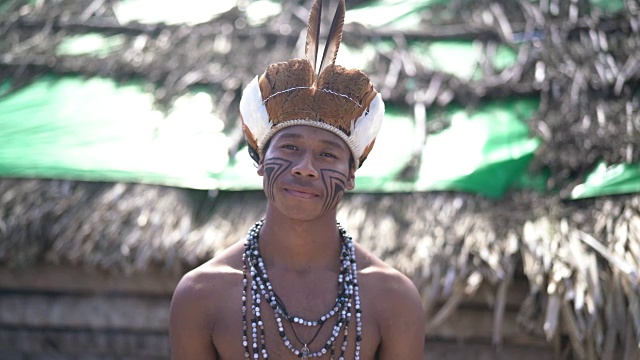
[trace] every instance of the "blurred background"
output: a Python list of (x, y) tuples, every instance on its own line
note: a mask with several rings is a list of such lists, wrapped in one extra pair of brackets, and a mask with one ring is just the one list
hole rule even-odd
[[(348, 0), (344, 34), (336, 64), (365, 70), (387, 104), (385, 121), (373, 151), (356, 175), (356, 189), (346, 195), (337, 215), (354, 238), (390, 264), (407, 274), (420, 290), (427, 313), (427, 354), (434, 359), (640, 359), (640, 4), (635, 0), (404, 0)], [(180, 0), (1, 0), (0, 5), (0, 359), (169, 359), (167, 317), (171, 293), (180, 276), (239, 239), (263, 213), (267, 202), (242, 136), (237, 105), (244, 87), (269, 64), (303, 56), (309, 0)], [(337, 1), (325, 1), (325, 33)]]

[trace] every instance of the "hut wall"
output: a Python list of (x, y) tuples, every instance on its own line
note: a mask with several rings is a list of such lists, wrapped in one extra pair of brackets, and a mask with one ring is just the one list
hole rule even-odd
[(64, 267), (47, 266), (20, 270), (0, 268), (0, 359), (169, 359), (170, 351), (167, 330), (168, 313), (171, 295), (178, 278), (155, 271), (127, 276), (115, 276), (92, 270)]
[[(41, 359), (169, 359), (170, 349), (167, 330), (168, 315), (171, 294), (180, 276), (152, 269), (130, 275), (107, 273), (91, 269), (49, 265), (18, 269), (0, 267), (0, 360)], [(483, 286), (474, 296), (464, 299), (450, 317), (437, 326), (427, 329), (426, 358), (445, 359), (536, 359), (553, 358), (551, 347), (543, 338), (530, 335), (521, 330), (516, 322), (518, 309), (527, 292), (528, 285), (523, 277), (512, 283), (507, 298), (507, 309), (502, 322), (503, 343), (496, 347), (492, 340), (494, 332), (494, 312), (485, 295), (495, 290)], [(444, 306), (447, 299), (441, 299), (439, 307)]]

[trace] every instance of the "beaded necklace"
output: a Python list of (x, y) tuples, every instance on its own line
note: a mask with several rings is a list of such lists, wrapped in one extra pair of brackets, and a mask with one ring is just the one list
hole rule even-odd
[[(352, 310), (355, 306), (356, 329), (355, 359), (359, 360), (362, 327), (361, 318), (362, 314), (357, 281), (357, 270), (355, 254), (355, 246), (352, 239), (338, 223), (338, 228), (342, 239), (340, 259), (341, 266), (338, 278), (338, 294), (334, 306), (324, 315), (314, 320), (305, 319), (290, 314), (274, 290), (268, 277), (264, 262), (260, 254), (258, 243), (260, 230), (264, 223), (264, 218), (255, 224), (249, 231), (245, 243), (245, 250), (243, 254), (243, 282), (242, 303), (243, 345), (245, 352), (245, 359), (268, 359), (265, 337), (264, 324), (262, 320), (260, 304), (264, 301), (272, 308), (280, 337), (286, 347), (296, 356), (303, 359), (313, 358), (322, 356), (329, 352), (332, 360), (335, 358), (337, 341), (343, 331), (342, 342), (339, 347), (340, 352), (338, 359), (343, 360), (347, 348), (348, 330), (352, 314)], [(319, 333), (323, 325), (335, 316), (337, 317), (333, 330), (328, 340), (317, 350), (312, 352), (309, 347)], [(309, 327), (317, 328), (316, 333), (309, 342), (301, 341), (294, 329), (294, 323)], [(289, 322), (291, 330), (295, 338), (302, 347), (296, 348), (285, 332), (283, 321)], [(247, 300), (251, 295), (251, 326), (247, 321)], [(249, 275), (252, 281), (249, 287)]]

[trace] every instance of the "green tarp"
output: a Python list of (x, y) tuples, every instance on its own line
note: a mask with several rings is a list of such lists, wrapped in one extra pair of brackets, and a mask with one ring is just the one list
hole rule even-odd
[[(85, 180), (141, 182), (198, 188), (240, 190), (261, 188), (260, 180), (246, 151), (242, 150), (234, 157), (229, 157), (230, 140), (221, 120), (216, 117), (210, 95), (203, 93), (190, 93), (179, 99), (168, 114), (163, 114), (153, 108), (151, 94), (145, 93), (140, 85), (117, 85), (110, 79), (54, 78), (50, 76), (0, 100), (0, 176), (55, 178)], [(530, 137), (524, 122), (537, 108), (537, 100), (521, 99), (504, 102), (489, 103), (471, 114), (451, 106), (443, 115), (452, 125), (437, 134), (429, 134), (425, 145), (418, 153), (421, 165), (416, 175), (408, 177), (402, 175), (417, 148), (406, 145), (416, 133), (412, 111), (390, 108), (373, 152), (358, 173), (357, 191), (404, 191), (457, 190), (477, 192), (490, 196), (499, 196), (524, 174), (539, 141)], [(436, 116), (428, 112), (428, 118)]]
[(0, 176), (58, 178), (84, 180), (144, 182), (202, 188), (215, 188), (214, 179), (209, 175), (222, 171), (227, 164), (227, 138), (221, 132), (223, 123), (211, 113), (211, 101), (208, 95), (191, 94), (179, 100), (173, 110), (166, 116), (153, 109), (151, 94), (144, 93), (138, 85), (118, 86), (111, 80), (94, 78), (86, 80), (81, 78), (49, 78), (37, 82), (0, 100)]
[[(139, 84), (118, 85), (108, 78), (48, 77), (0, 100), (0, 176), (138, 182), (207, 189), (247, 190), (261, 188), (261, 182), (245, 149), (229, 156), (230, 140), (208, 94), (193, 92), (181, 97), (167, 114), (154, 110), (152, 96)], [(383, 127), (371, 156), (357, 173), (357, 191), (377, 192), (449, 190), (468, 191), (498, 198), (511, 187), (537, 187), (545, 181), (543, 176), (533, 177), (526, 171), (540, 140), (531, 137), (525, 123), (537, 111), (538, 99), (514, 98), (507, 101), (488, 102), (470, 113), (451, 105), (441, 114), (450, 125), (439, 133), (428, 134), (426, 143), (418, 143), (412, 109), (388, 108)], [(117, 5), (116, 14), (122, 23), (137, 21), (145, 23), (195, 23), (207, 21), (234, 6), (236, 1), (226, 0), (218, 2), (191, 0), (185, 3), (144, 0), (126, 0)], [(472, 41), (437, 41), (426, 43), (409, 43), (411, 56), (423, 60), (426, 66), (467, 80), (478, 79), (477, 62), (481, 53)], [(419, 15), (426, 7), (445, 4), (447, 0), (379, 0), (348, 11), (347, 20), (377, 27), (385, 26), (399, 29), (419, 19)], [(600, 166), (572, 192), (572, 199), (640, 191), (640, 164)], [(125, 44), (123, 37), (86, 34), (65, 39), (57, 49), (58, 55), (102, 57)], [(344, 45), (337, 61), (344, 66), (366, 68), (376, 49), (391, 44), (380, 42), (356, 50)], [(280, 3), (262, 0), (245, 3), (250, 23), (257, 24), (280, 11)], [(502, 46), (494, 58), (496, 69), (508, 68), (516, 59), (515, 50)], [(596, 9), (614, 12), (624, 8), (624, 2), (591, 0)], [(9, 84), (0, 84), (0, 95), (9, 89)], [(428, 110), (426, 119), (435, 119), (435, 110)]]
[(596, 168), (585, 180), (585, 182), (576, 186), (571, 193), (571, 199), (578, 199), (610, 195), (640, 192), (640, 164), (617, 164), (608, 166), (604, 163), (600, 163)]
[[(231, 9), (238, 4), (247, 12), (249, 26), (267, 22), (269, 17), (276, 15), (282, 11), (282, 5), (280, 1), (256, 0), (241, 2), (234, 0), (167, 0), (163, 1), (151, 0), (121, 0), (115, 8), (115, 14), (121, 23), (138, 22), (142, 23), (191, 24), (204, 23)], [(447, 6), (451, 0), (373, 0), (362, 3), (356, 7), (349, 7), (345, 22), (353, 22), (372, 27), (390, 27), (398, 30), (409, 29), (413, 30), (422, 20), (424, 10), (434, 6)], [(591, 5), (597, 10), (612, 13), (626, 10), (624, 0), (590, 0)], [(475, 0), (462, 0), (462, 2), (470, 2)], [(539, 1), (530, 0), (535, 4)]]

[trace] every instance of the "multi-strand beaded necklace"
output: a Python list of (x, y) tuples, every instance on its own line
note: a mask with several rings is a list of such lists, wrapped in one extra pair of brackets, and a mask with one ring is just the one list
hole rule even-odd
[[(356, 329), (355, 360), (359, 360), (362, 327), (360, 302), (356, 271), (355, 247), (352, 239), (338, 223), (338, 228), (342, 239), (340, 259), (341, 265), (340, 272), (338, 276), (338, 294), (334, 306), (324, 315), (315, 320), (307, 320), (289, 313), (281, 300), (275, 292), (268, 276), (258, 245), (259, 233), (265, 220), (260, 220), (250, 229), (245, 242), (245, 250), (243, 254), (243, 282), (242, 305), (243, 343), (246, 359), (250, 359), (253, 352), (253, 359), (267, 359), (268, 355), (266, 347), (265, 334), (260, 305), (265, 301), (273, 310), (280, 337), (284, 345), (294, 354), (300, 358), (307, 359), (322, 356), (329, 352), (332, 360), (335, 358), (337, 341), (343, 332), (342, 343), (339, 348), (339, 355), (338, 359), (343, 360), (347, 346), (348, 330), (352, 314), (352, 308), (355, 307)], [(309, 346), (316, 338), (324, 324), (334, 317), (337, 317), (333, 330), (329, 338), (317, 351), (311, 352)], [(316, 328), (315, 335), (307, 342), (301, 341), (294, 329), (294, 323), (308, 327)], [(289, 321), (291, 331), (301, 347), (296, 348), (285, 332), (283, 321)], [(250, 293), (251, 299), (251, 325), (247, 321), (247, 302)]]

